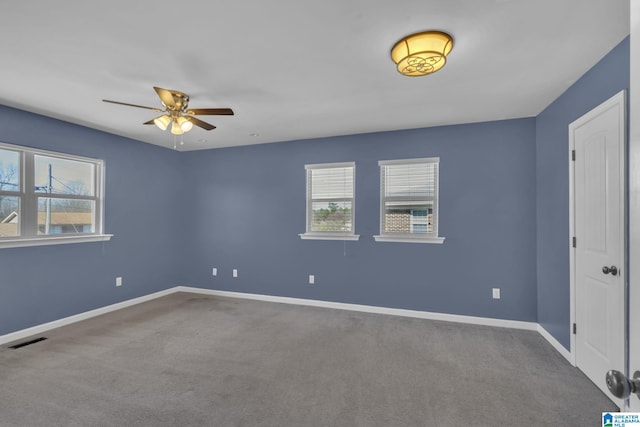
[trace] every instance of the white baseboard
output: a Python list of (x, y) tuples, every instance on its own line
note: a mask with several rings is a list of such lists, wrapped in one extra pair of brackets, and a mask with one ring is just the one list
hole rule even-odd
[(537, 331), (538, 324), (534, 322), (528, 322), (479, 317), (400, 309), (344, 303), (305, 299), (264, 295), (258, 294), (244, 293), (180, 286), (179, 291), (236, 298), (256, 300), (271, 302), (336, 309), (361, 312), (374, 313), (406, 317), (453, 322), (471, 324), (527, 330)]
[(0, 336), (0, 345), (6, 344), (40, 334), (53, 329), (88, 319), (168, 295), (178, 292), (184, 292), (279, 303), (327, 308), (414, 318), (498, 327), (537, 331), (564, 357), (575, 367), (575, 362), (572, 354), (561, 345), (552, 335), (536, 322), (529, 322), (469, 316), (372, 306), (305, 299), (225, 291), (185, 286), (177, 286), (172, 288), (82, 313)]
[(569, 351), (558, 341), (541, 325), (537, 323), (537, 331), (566, 359), (575, 367), (576, 365), (575, 358), (573, 354)]
[(147, 295), (118, 303), (96, 309), (32, 327), (3, 335), (0, 335), (0, 345), (2, 345), (23, 339), (46, 332), (53, 329), (74, 323), (124, 308), (148, 301), (177, 292), (178, 287), (168, 289)]

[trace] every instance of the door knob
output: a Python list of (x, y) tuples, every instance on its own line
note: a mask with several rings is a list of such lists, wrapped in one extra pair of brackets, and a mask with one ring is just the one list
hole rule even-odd
[(636, 371), (633, 376), (633, 379), (629, 379), (622, 373), (616, 370), (609, 370), (606, 375), (606, 383), (609, 390), (616, 398), (627, 399), (632, 394), (636, 394), (640, 400), (640, 371)]
[(610, 272), (613, 276), (617, 275), (618, 271), (617, 267), (615, 266), (607, 267), (609, 266), (605, 266), (602, 268), (602, 272), (605, 274), (609, 274)]

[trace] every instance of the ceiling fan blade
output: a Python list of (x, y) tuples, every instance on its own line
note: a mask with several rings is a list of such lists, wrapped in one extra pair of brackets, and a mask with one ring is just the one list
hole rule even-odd
[(233, 109), (228, 108), (205, 108), (201, 109), (190, 109), (186, 111), (187, 114), (196, 115), (234, 115)]
[(157, 109), (159, 108), (145, 106), (134, 104), (115, 101), (103, 99), (102, 101), (104, 102), (122, 105), (134, 107), (147, 109), (159, 112), (163, 112), (165, 110)]
[(216, 128), (216, 127), (212, 125), (194, 117), (189, 116), (185, 116), (189, 121), (195, 125), (200, 127), (206, 130), (211, 130)]
[(148, 121), (143, 123), (143, 125), (153, 125), (155, 124), (154, 120), (156, 119), (152, 119)]
[(157, 87), (154, 86), (154, 89), (157, 93), (164, 105), (172, 108), (176, 106), (175, 101), (175, 99), (171, 91), (169, 90)]

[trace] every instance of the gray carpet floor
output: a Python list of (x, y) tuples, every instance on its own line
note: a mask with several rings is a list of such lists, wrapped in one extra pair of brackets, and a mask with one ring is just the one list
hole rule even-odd
[(297, 426), (438, 426), (601, 426), (601, 412), (617, 409), (581, 372), (574, 368), (536, 332), (478, 326), (282, 304), (179, 293), (48, 332), (46, 340), (18, 349), (0, 347), (0, 426)]

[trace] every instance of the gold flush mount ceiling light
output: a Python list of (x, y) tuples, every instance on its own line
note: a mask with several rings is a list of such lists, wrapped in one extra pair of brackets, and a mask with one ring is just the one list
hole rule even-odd
[(452, 49), (453, 45), (453, 39), (449, 34), (438, 31), (427, 31), (410, 35), (402, 39), (395, 44), (391, 51), (391, 59), (396, 63), (398, 72), (407, 76), (420, 76), (433, 73), (443, 68), (446, 62), (446, 57)]

